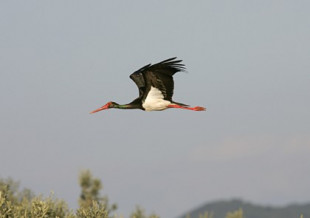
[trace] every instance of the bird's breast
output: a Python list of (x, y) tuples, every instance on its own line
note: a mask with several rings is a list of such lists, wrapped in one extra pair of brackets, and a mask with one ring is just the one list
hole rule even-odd
[(158, 89), (152, 86), (146, 97), (144, 101), (143, 103), (142, 101), (142, 107), (147, 111), (157, 111), (167, 109), (168, 105), (172, 103), (171, 102), (167, 100), (164, 100), (164, 97), (161, 91)]

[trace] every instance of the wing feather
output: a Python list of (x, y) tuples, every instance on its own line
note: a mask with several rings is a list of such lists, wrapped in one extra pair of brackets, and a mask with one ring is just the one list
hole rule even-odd
[(142, 98), (144, 94), (145, 90), (146, 84), (143, 73), (144, 73), (145, 69), (146, 69), (151, 65), (149, 64), (145, 66), (136, 71), (130, 75), (130, 78), (134, 81), (137, 86), (139, 90), (139, 98)]
[(148, 92), (152, 86), (157, 88), (161, 91), (163, 95), (165, 100), (172, 101), (174, 86), (173, 75), (180, 71), (184, 71), (185, 67), (181, 60), (176, 60), (176, 57), (170, 58), (160, 62), (153, 65), (149, 64), (141, 68), (135, 72), (130, 75), (130, 77), (136, 84), (139, 90), (139, 98), (143, 98), (145, 99)]

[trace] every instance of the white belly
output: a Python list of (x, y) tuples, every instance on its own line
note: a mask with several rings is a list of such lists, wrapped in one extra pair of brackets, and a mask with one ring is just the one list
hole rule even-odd
[(151, 87), (151, 89), (148, 94), (145, 100), (142, 104), (143, 108), (147, 111), (157, 111), (167, 109), (167, 106), (172, 103), (171, 102), (167, 100), (164, 100), (164, 97), (160, 90), (154, 87)]

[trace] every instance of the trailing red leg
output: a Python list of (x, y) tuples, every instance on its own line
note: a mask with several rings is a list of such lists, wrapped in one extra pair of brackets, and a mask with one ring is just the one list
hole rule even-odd
[(198, 106), (194, 107), (189, 107), (173, 104), (169, 105), (168, 104), (168, 108), (177, 108), (189, 110), (198, 111), (205, 111), (206, 109), (206, 108)]

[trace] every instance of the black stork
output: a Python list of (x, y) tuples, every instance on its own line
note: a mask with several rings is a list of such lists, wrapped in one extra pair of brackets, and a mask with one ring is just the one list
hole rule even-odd
[(139, 97), (134, 100), (128, 104), (121, 105), (112, 101), (107, 103), (103, 106), (89, 113), (92, 114), (102, 110), (113, 108), (122, 109), (139, 109), (147, 111), (159, 111), (164, 110), (168, 108), (177, 108), (190, 110), (197, 111), (204, 111), (207, 109), (199, 106), (191, 107), (185, 104), (176, 102), (172, 100), (174, 85), (173, 79), (173, 75), (178, 72), (186, 70), (184, 64), (180, 63), (183, 60), (176, 60), (176, 57), (174, 57), (163, 61), (153, 65), (149, 64), (143, 67), (130, 75), (130, 77), (136, 84), (139, 90)]

